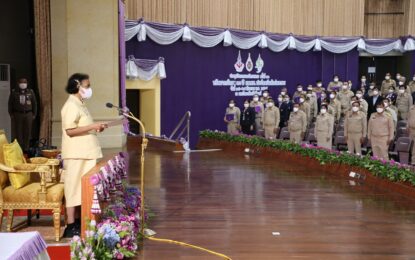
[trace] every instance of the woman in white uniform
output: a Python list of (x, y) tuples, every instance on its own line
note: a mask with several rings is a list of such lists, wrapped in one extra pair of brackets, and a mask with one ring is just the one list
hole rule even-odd
[(66, 203), (67, 221), (67, 225), (63, 237), (72, 237), (80, 234), (81, 177), (96, 165), (96, 160), (102, 157), (102, 152), (98, 141), (97, 134), (107, 128), (107, 125), (99, 123), (94, 123), (92, 118), (84, 102), (92, 97), (92, 90), (90, 86), (89, 76), (85, 74), (77, 73), (69, 77), (66, 89), (66, 93), (70, 94), (61, 111), (62, 125), (62, 158), (64, 161), (65, 174), (64, 183), (64, 190)]

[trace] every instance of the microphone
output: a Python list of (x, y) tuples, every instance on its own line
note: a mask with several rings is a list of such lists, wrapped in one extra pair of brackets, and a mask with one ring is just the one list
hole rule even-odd
[(127, 108), (121, 108), (112, 104), (113, 103), (106, 103), (106, 107), (109, 108), (114, 108), (118, 110), (119, 112), (123, 114), (124, 113), (128, 113), (129, 111), (129, 109)]

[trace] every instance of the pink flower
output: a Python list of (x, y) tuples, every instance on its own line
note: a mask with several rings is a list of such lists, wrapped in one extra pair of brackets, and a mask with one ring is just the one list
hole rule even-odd
[(99, 182), (99, 177), (95, 174), (90, 177), (90, 181), (91, 185), (95, 185), (94, 186), (98, 184)]

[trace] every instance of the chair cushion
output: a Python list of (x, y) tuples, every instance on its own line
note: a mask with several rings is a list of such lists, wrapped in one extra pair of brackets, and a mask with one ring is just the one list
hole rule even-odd
[[(6, 136), (3, 130), (0, 130), (0, 162), (1, 164), (5, 164), (4, 159), (3, 150), (2, 148), (4, 144), (8, 144), (8, 141)], [(8, 177), (7, 173), (1, 170), (0, 171), (0, 189), (1, 189), (5, 188), (8, 184)]]
[[(5, 165), (11, 167), (13, 167), (20, 164), (26, 163), (22, 150), (17, 141), (16, 139), (13, 143), (9, 144), (5, 144), (3, 145), (3, 149)], [(9, 173), (8, 175), (11, 185), (16, 189), (18, 189), (24, 186), (30, 182), (30, 173)]]
[[(5, 203), (38, 203), (39, 199), (38, 193), (40, 189), (40, 183), (31, 183), (19, 189), (15, 189), (14, 187), (10, 186), (6, 187), (3, 191), (3, 199)], [(62, 202), (64, 194), (64, 184), (55, 184), (51, 183), (46, 185), (47, 189), (47, 193), (46, 200), (48, 202)]]

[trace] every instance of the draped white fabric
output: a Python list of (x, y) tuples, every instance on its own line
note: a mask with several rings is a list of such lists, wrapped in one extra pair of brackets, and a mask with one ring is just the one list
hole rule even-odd
[[(415, 40), (410, 36), (406, 40), (396, 39), (380, 39), (376, 40), (359, 37), (342, 38), (330, 37), (307, 37), (288, 35), (277, 35), (278, 41), (270, 34), (241, 31), (242, 32), (213, 28), (206, 29), (200, 28), (192, 28), (186, 25), (159, 24), (155, 27), (152, 23), (133, 21), (127, 21), (125, 31), (125, 40), (129, 42), (136, 34), (138, 41), (145, 41), (147, 36), (158, 44), (165, 45), (171, 44), (182, 38), (183, 41), (192, 41), (197, 45), (204, 48), (211, 48), (223, 42), (224, 47), (232, 45), (240, 49), (249, 49), (258, 46), (261, 48), (268, 48), (275, 52), (280, 52), (286, 49), (297, 50), (301, 52), (326, 50), (333, 53), (346, 53), (356, 48), (360, 51), (364, 51), (374, 55), (382, 55), (391, 51), (397, 51), (402, 52), (415, 50)], [(209, 33), (204, 33), (203, 30), (210, 30)]]
[(162, 79), (166, 78), (166, 73), (165, 69), (164, 62), (160, 61), (153, 66), (149, 68), (144, 69), (139, 67), (134, 60), (128, 60), (126, 64), (126, 75), (127, 79), (134, 80), (139, 79), (147, 81), (153, 80), (152, 79), (157, 76), (158, 78)]

